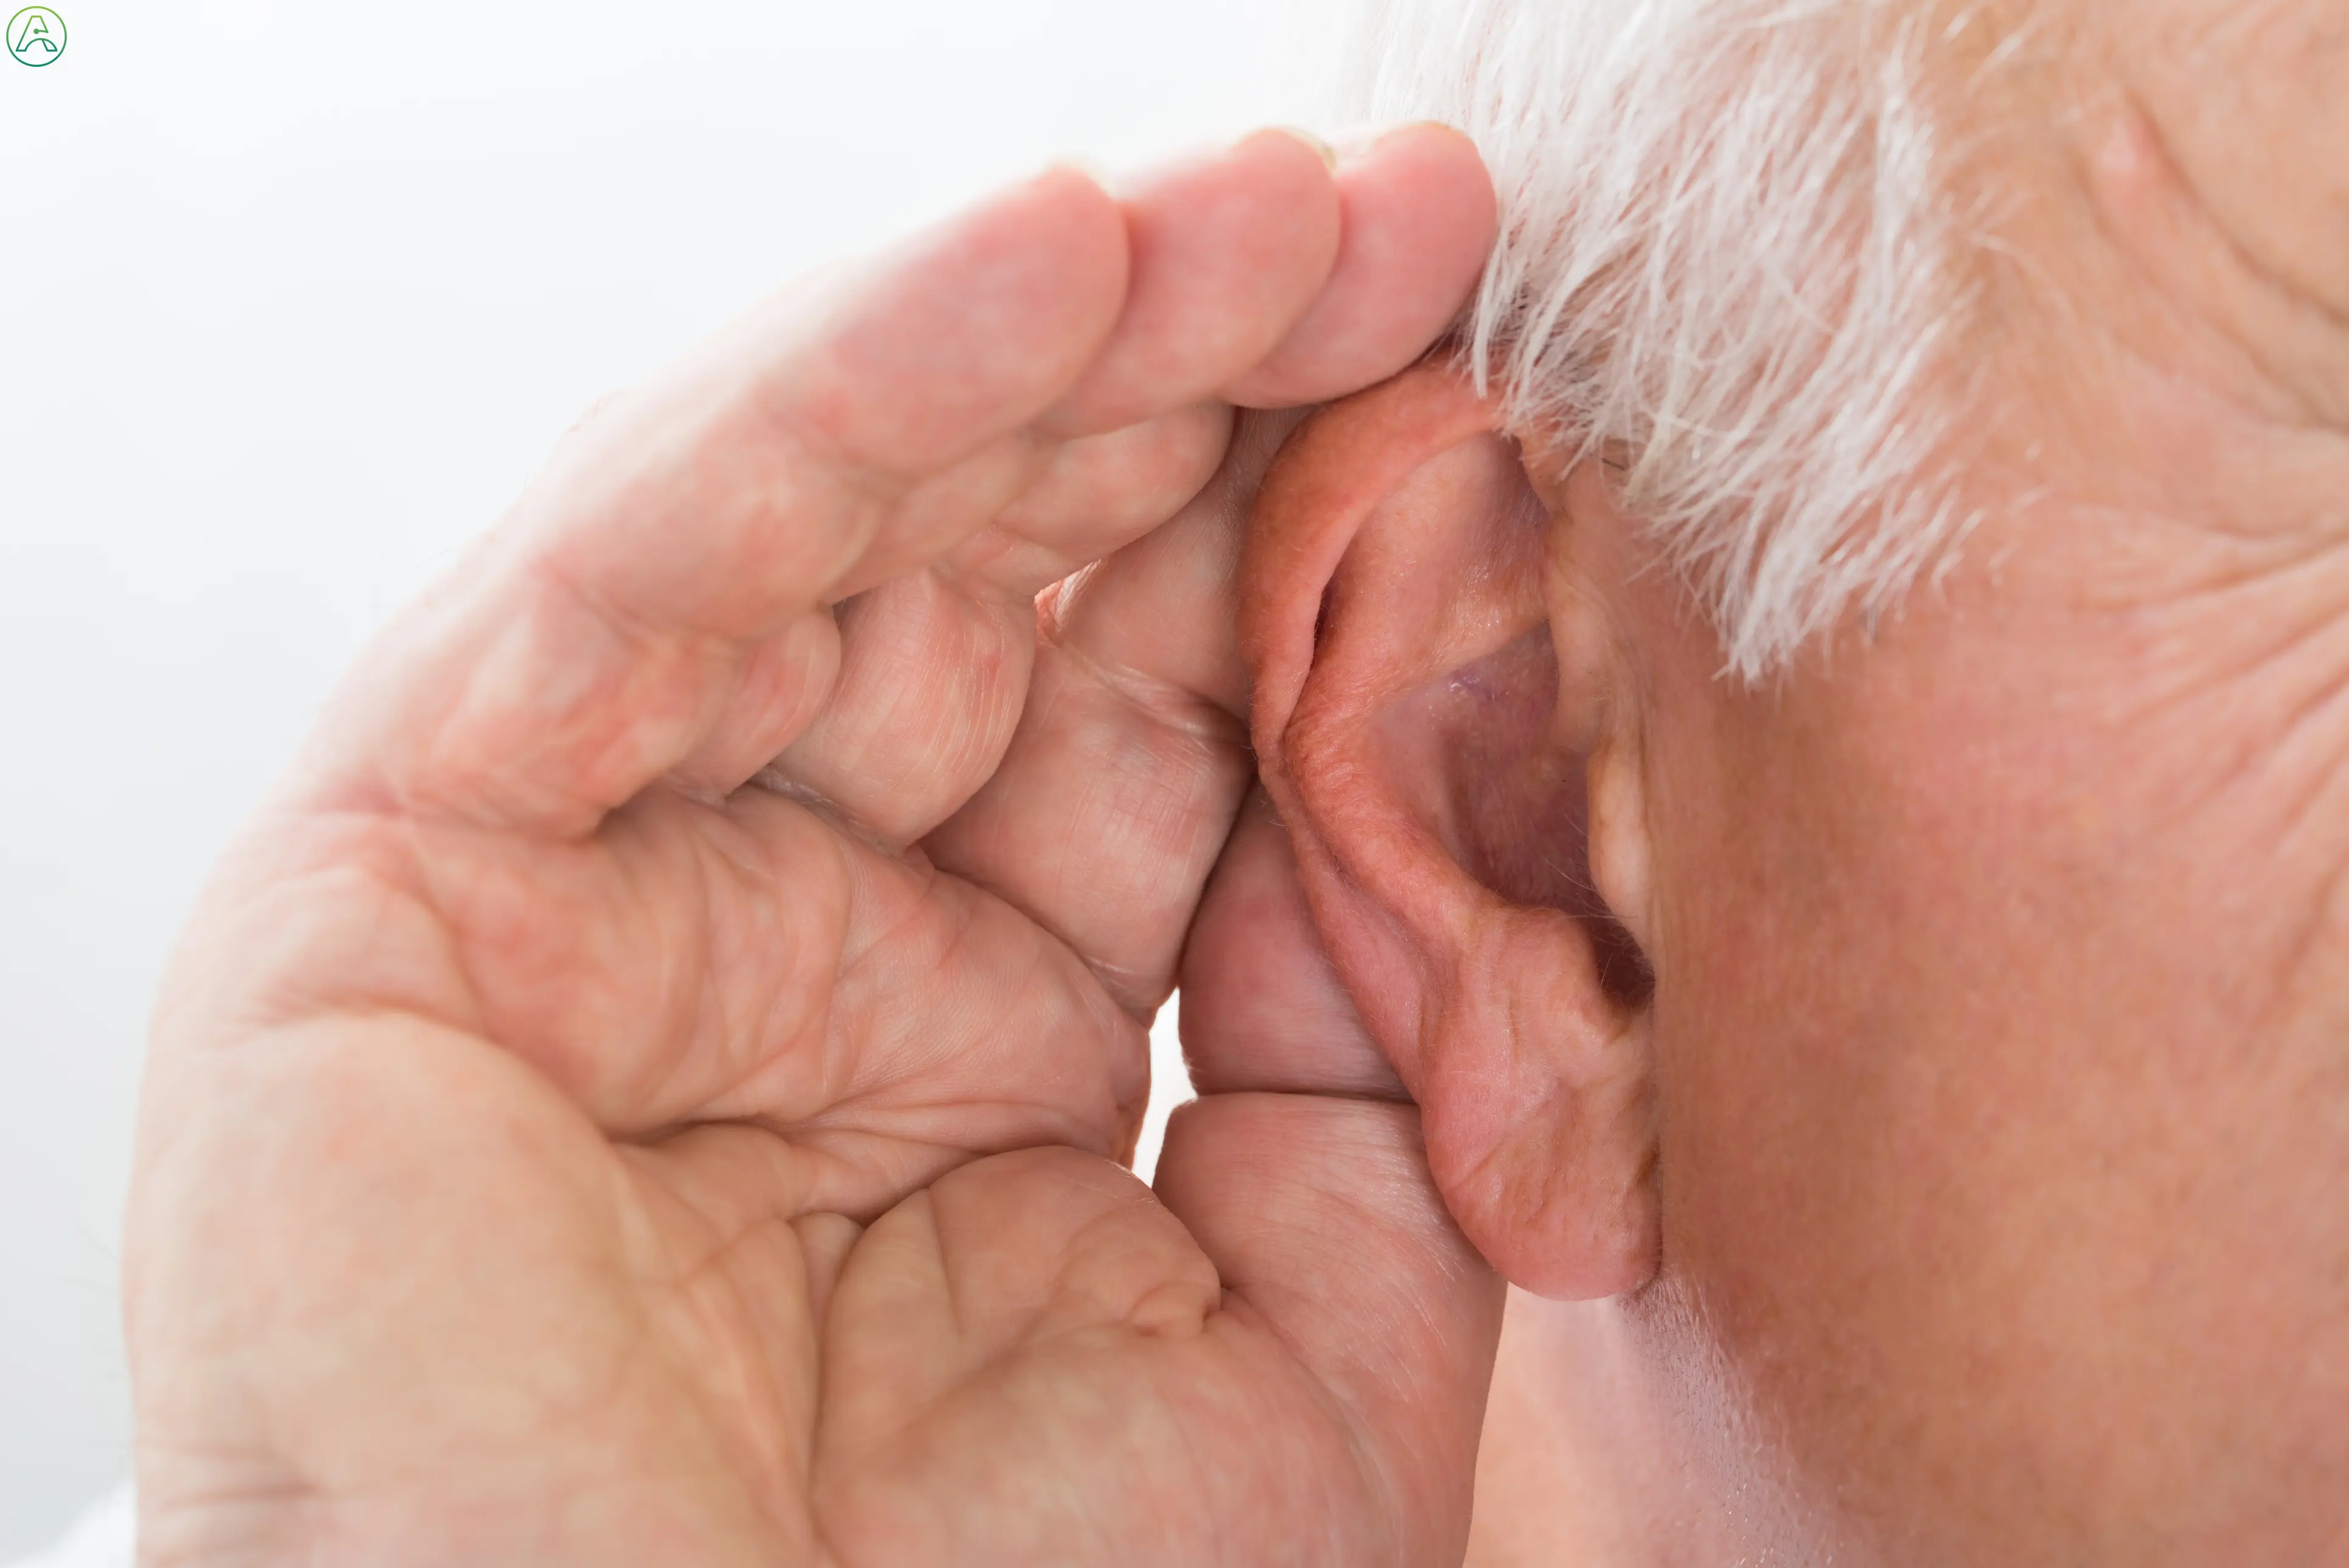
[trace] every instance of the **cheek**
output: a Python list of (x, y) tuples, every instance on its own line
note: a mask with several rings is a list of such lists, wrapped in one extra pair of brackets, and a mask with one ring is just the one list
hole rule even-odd
[(1688, 686), (1677, 711), (1702, 718), (1655, 737), (1661, 974), (1654, 1003), (1667, 1288), (1752, 1403), (1754, 1430), (1847, 1553), (1903, 1563), (2168, 1559), (2189, 1542), (2242, 1552), (2241, 1520), (2288, 1515), (2289, 1478), (2349, 1465), (2339, 1410), (2349, 1393), (2349, 1278), (2336, 1196), (2348, 1180), (2341, 1057), (2261, 1029), (2241, 963), (2195, 913), (2244, 851), (2128, 805), (2160, 799), (2119, 775), (2142, 762), (2129, 745), (2045, 704), (2030, 672), (1979, 665), (1932, 687), (1903, 682), (1904, 669), (1963, 667), (1946, 646), (1906, 662), (1891, 648), (1762, 701)]

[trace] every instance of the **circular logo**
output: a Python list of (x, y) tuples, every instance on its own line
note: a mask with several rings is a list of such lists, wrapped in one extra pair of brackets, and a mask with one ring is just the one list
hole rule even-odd
[(49, 65), (63, 54), (67, 41), (66, 26), (59, 14), (45, 6), (29, 6), (17, 11), (8, 21), (6, 35), (7, 49), (21, 65), (36, 67)]

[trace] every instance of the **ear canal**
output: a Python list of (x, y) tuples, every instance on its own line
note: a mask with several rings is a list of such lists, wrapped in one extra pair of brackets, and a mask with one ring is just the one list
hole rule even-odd
[(1614, 1295), (1647, 1277), (1656, 1248), (1643, 962), (1595, 890), (1585, 851), (1588, 757), (1605, 748), (1616, 708), (1581, 636), (1564, 680), (1557, 657), (1551, 519), (1488, 407), (1447, 369), (1427, 366), (1319, 413), (1290, 438), (1258, 496), (1243, 575), (1242, 640), (1257, 676), (1252, 721), (1264, 783), (1290, 830), (1315, 925), (1361, 1016), (1420, 1106), (1430, 1163), (1455, 1218), (1480, 1250), (1516, 1284), (1554, 1295)]
[(1540, 624), (1397, 704), (1382, 722), (1382, 739), (1390, 756), (1421, 747), (1427, 754), (1411, 776), (1424, 782), (1417, 811), (1460, 869), (1508, 903), (1557, 910), (1580, 923), (1594, 946), (1602, 990), (1625, 1006), (1646, 1002), (1654, 983), (1644, 954), (1609, 905), (1589, 860), (1591, 742), (1578, 734), (1561, 695), (1557, 656), (1549, 625)]

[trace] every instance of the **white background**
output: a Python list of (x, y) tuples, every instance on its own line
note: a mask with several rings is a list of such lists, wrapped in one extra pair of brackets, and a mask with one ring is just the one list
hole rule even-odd
[(164, 951), (212, 856), (272, 776), (364, 634), (504, 505), (574, 418), (814, 260), (872, 242), (1060, 154), (1085, 151), (1114, 165), (1316, 103), (1319, 30), (1267, 0), (476, 1), (463, 5), (61, 0), (68, 50), (41, 71), (0, 57), (0, 1562), (39, 1544), (127, 1470), (126, 1391), (116, 1324), (117, 1234), (144, 1017)]

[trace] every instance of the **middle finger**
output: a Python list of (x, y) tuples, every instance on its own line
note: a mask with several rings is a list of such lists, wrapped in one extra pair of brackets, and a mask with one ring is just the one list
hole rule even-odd
[[(1096, 366), (1041, 423), (1083, 428), (1140, 411), (1142, 421), (1067, 441), (994, 522), (926, 570), (875, 587), (842, 613), (842, 673), (824, 711), (773, 761), (767, 780), (823, 801), (885, 842), (904, 843), (926, 834), (965, 803), (996, 768), (1019, 720), (1031, 665), (1034, 593), (1174, 517), (1218, 470), (1234, 414), (1228, 404), (1201, 395), (1169, 409), (1166, 398), (1261, 379), (1270, 366), (1287, 403), (1336, 397), (1402, 368), (1419, 356), (1464, 300), (1491, 240), (1491, 190), (1467, 139), (1440, 126), (1413, 126), (1385, 136), (1325, 180), (1320, 170), (1278, 170), (1288, 137), (1264, 132), (1212, 162), (1140, 182), (1123, 201), (1137, 250), (1128, 304)], [(1297, 286), (1325, 239), (1338, 264)], [(1160, 624), (1153, 634), (1193, 637), (1204, 627)]]

